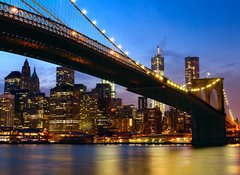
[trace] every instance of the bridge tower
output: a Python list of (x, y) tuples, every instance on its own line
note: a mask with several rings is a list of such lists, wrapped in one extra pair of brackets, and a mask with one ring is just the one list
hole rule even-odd
[[(211, 105), (211, 98), (212, 98), (211, 94), (215, 91), (217, 95), (217, 104), (216, 109), (220, 111), (225, 112), (224, 105), (224, 100), (223, 87), (223, 83), (224, 79), (222, 78), (205, 78), (203, 79), (193, 79), (192, 82), (192, 89), (193, 89), (192, 93), (206, 102)], [(195, 92), (194, 90), (195, 88)]]
[[(223, 78), (206, 78), (204, 79), (196, 79), (192, 80), (192, 88), (191, 93), (203, 100), (207, 103), (211, 105), (210, 108), (215, 108), (218, 114), (212, 113), (210, 109), (209, 112), (203, 112), (200, 107), (192, 106), (192, 133), (193, 145), (204, 146), (219, 145), (226, 144), (226, 116), (224, 107)], [(216, 107), (212, 106), (211, 103), (212, 99), (212, 95), (215, 90), (217, 99), (216, 103)]]

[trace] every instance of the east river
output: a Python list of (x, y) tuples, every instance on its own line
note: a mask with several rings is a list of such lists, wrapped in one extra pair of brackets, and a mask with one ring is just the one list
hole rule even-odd
[(218, 147), (195, 149), (190, 146), (166, 145), (110, 145), (6, 145), (2, 144), (0, 147), (0, 175), (133, 175), (198, 175), (236, 175), (240, 174), (240, 145), (229, 145), (222, 147)]

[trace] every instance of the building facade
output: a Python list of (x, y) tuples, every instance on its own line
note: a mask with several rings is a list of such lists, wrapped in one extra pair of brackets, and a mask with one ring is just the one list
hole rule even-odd
[(145, 97), (138, 97), (138, 108), (139, 110), (146, 109), (147, 109), (148, 105), (147, 102), (147, 98)]
[(192, 85), (191, 83), (193, 79), (199, 79), (200, 77), (200, 73), (199, 75), (200, 70), (199, 61), (199, 57), (190, 57), (190, 56), (185, 58), (185, 80), (187, 89), (191, 89)]
[(30, 90), (31, 84), (31, 72), (28, 60), (26, 59), (23, 66), (22, 67), (21, 85), (21, 89), (24, 90)]
[(114, 82), (111, 82), (107, 80), (102, 79), (101, 82), (103, 84), (109, 84), (111, 87), (111, 98), (114, 98), (112, 99), (116, 98), (116, 86)]
[(66, 67), (57, 67), (56, 70), (56, 86), (73, 86), (74, 84), (74, 70), (71, 69)]
[(10, 92), (15, 91), (20, 90), (21, 76), (22, 76), (20, 72), (18, 71), (12, 71), (9, 75), (5, 77), (5, 80), (4, 93), (12, 93)]
[(2, 94), (4, 95), (0, 95), (0, 126), (3, 127), (13, 127), (14, 125), (14, 95), (8, 94)]
[[(151, 62), (151, 68), (155, 73), (160, 75), (163, 76), (164, 76), (164, 54), (163, 50), (160, 49), (158, 45), (157, 47), (157, 51), (154, 57), (152, 57)], [(161, 111), (163, 115), (165, 111), (165, 105), (162, 103), (158, 102), (154, 100), (152, 100), (151, 105), (152, 108), (159, 107)]]

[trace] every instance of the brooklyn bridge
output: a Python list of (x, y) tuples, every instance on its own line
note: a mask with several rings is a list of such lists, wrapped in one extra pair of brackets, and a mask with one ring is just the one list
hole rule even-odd
[[(0, 50), (3, 51), (31, 57), (40, 60), (68, 67), (78, 71), (114, 82), (127, 88), (127, 90), (155, 100), (189, 113), (192, 117), (192, 142), (193, 146), (214, 146), (226, 144), (226, 123), (232, 127), (236, 127), (234, 119), (226, 115), (225, 108), (225, 104), (224, 79), (220, 77), (193, 80), (192, 85), (192, 89), (187, 89), (174, 82), (168, 78), (158, 74), (128, 56), (128, 53), (124, 52), (121, 47), (115, 44), (114, 40), (106, 35), (104, 30), (98, 28), (95, 21), (91, 21), (86, 15), (85, 11), (80, 9), (72, 0), (68, 2), (98, 33), (101, 37), (105, 39), (105, 42), (101, 42), (98, 38), (93, 38), (79, 31), (64, 23), (62, 19), (41, 4), (41, 1), (33, 1), (34, 3), (30, 4), (23, 0), (19, 0), (14, 4), (9, 1), (0, 2)], [(217, 92), (217, 105), (213, 107), (210, 102), (212, 90)], [(37, 6), (41, 8), (42, 13), (35, 7)]]

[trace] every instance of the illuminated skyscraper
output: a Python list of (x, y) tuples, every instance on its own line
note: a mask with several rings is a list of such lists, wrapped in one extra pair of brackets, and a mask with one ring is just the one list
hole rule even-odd
[[(153, 71), (157, 74), (164, 76), (164, 55), (163, 50), (160, 49), (158, 45), (157, 47), (157, 52), (153, 58), (151, 60), (151, 67)], [(165, 105), (161, 103), (154, 100), (153, 99), (151, 106), (152, 108), (159, 107), (162, 113), (163, 115), (165, 111)]]
[(74, 70), (70, 69), (71, 68), (61, 67), (57, 67), (56, 80), (56, 85), (59, 86), (73, 86), (74, 84)]
[(9, 127), (13, 127), (14, 111), (14, 95), (8, 94), (3, 94), (5, 95), (0, 95), (0, 126)]
[(109, 84), (111, 87), (111, 98), (116, 98), (116, 90), (115, 83), (113, 82), (111, 82), (107, 80), (102, 79), (101, 82), (103, 84)]
[(49, 111), (49, 131), (52, 132), (56, 133), (63, 132), (78, 132), (80, 127), (79, 128), (80, 119), (79, 115), (80, 111), (80, 95), (85, 92), (86, 87), (78, 85), (79, 86), (58, 86), (50, 90)]
[(40, 91), (40, 85), (38, 76), (36, 72), (36, 68), (34, 66), (34, 71), (31, 77), (31, 85), (30, 90), (32, 93), (36, 92), (34, 93), (39, 93)]
[(153, 58), (151, 60), (151, 67), (154, 72), (160, 75), (164, 75), (164, 55), (163, 51), (158, 47), (160, 46), (157, 46), (157, 52)]
[(36, 92), (32, 94), (29, 94), (26, 104), (24, 108), (23, 113), (24, 122), (23, 126), (27, 128), (35, 128), (33, 129), (40, 128), (48, 128), (48, 120), (49, 110), (49, 106), (48, 101), (49, 103), (49, 97), (46, 97), (44, 93), (36, 93)]
[(29, 64), (27, 59), (26, 59), (22, 68), (22, 72), (21, 83), (21, 89), (26, 90), (30, 90), (31, 82), (31, 73)]
[(185, 77), (187, 88), (188, 89), (190, 89), (192, 86), (191, 81), (194, 79), (199, 79), (200, 75), (199, 77), (199, 70), (200, 72), (199, 65), (199, 57), (186, 57), (185, 60)]
[(12, 71), (9, 75), (5, 77), (5, 86), (4, 91), (5, 93), (9, 93), (13, 91), (19, 90), (20, 89), (21, 73), (18, 71)]

